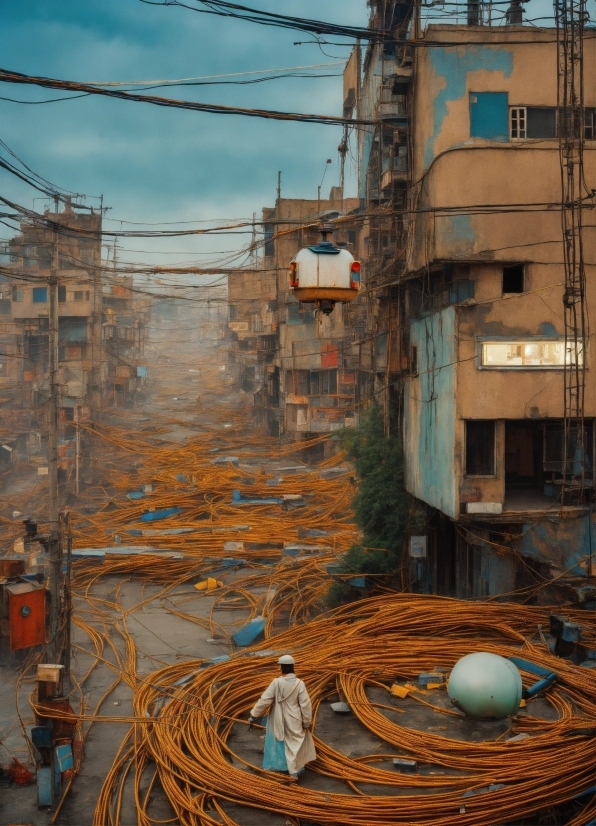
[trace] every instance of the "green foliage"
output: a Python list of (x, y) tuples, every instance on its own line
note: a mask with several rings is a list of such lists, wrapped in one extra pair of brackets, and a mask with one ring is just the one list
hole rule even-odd
[[(404, 466), (401, 440), (396, 436), (385, 437), (381, 407), (375, 406), (362, 417), (359, 429), (346, 429), (339, 434), (340, 443), (356, 467), (359, 485), (353, 503), (356, 521), (363, 533), (362, 545), (353, 545), (341, 558), (342, 572), (364, 574), (389, 574), (399, 570), (404, 546), (409, 536), (421, 529), (423, 514), (404, 488)], [(349, 596), (349, 587), (343, 583), (333, 583), (327, 598), (328, 605), (344, 603)]]

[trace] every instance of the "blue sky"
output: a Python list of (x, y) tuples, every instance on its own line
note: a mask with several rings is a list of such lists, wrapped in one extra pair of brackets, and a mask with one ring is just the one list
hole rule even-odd
[[(333, 158), (322, 191), (339, 181), (337, 147), (341, 137), (341, 127), (267, 121), (164, 109), (143, 104), (91, 97), (44, 105), (22, 105), (0, 100), (0, 137), (33, 169), (56, 184), (77, 192), (104, 196), (108, 218), (137, 222), (165, 222), (247, 217), (274, 203), (278, 170), (282, 170), (282, 195), (315, 198), (327, 158)], [(348, 57), (349, 48), (325, 47), (326, 56), (317, 45), (294, 46), (294, 41), (313, 39), (306, 34), (205, 15), (174, 7), (152, 6), (133, 0), (4, 0), (0, 7), (0, 48), (3, 68), (59, 78), (100, 81), (183, 78), (334, 62)], [(285, 79), (245, 86), (187, 87), (157, 90), (155, 94), (242, 106), (341, 115), (341, 77), (307, 79)], [(365, 26), (368, 12), (365, 0), (283, 0), (283, 13)], [(224, 250), (248, 241), (242, 236), (194, 243), (186, 239), (156, 243), (127, 242), (130, 249)], [(5, 195), (29, 207), (38, 193), (0, 170), (0, 185)], [(25, 100), (41, 100), (60, 96), (49, 90), (0, 84), (0, 95)], [(280, 0), (257, 0), (256, 7), (279, 12)], [(341, 74), (341, 65), (317, 71)], [(139, 253), (128, 257), (138, 260), (153, 258)]]

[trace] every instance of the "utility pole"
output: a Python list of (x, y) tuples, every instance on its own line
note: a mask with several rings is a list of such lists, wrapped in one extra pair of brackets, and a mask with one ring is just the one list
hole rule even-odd
[(50, 562), (50, 640), (49, 649), (52, 662), (60, 662), (62, 653), (59, 641), (59, 628), (61, 609), (61, 592), (62, 568), (58, 497), (58, 443), (59, 409), (58, 356), (58, 275), (59, 261), (57, 227), (53, 228), (51, 266), (49, 284), (49, 366), (50, 376), (49, 399), (48, 458), (49, 493), (49, 540), (48, 547)]
[(561, 496), (562, 504), (583, 504), (584, 497), (587, 445), (585, 435), (584, 409), (586, 377), (586, 357), (588, 334), (588, 321), (585, 297), (586, 291), (586, 278), (583, 245), (583, 200), (591, 194), (585, 184), (583, 159), (585, 135), (584, 128), (584, 72), (583, 49), (586, 8), (585, 0), (555, 0), (555, 15), (557, 30), (559, 138), (559, 151), (561, 174), (561, 215), (565, 285), (563, 300), (565, 333), (564, 386), (563, 470)]

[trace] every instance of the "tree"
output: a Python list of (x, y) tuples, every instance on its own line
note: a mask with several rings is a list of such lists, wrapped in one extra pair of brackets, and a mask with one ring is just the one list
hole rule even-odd
[[(356, 468), (358, 480), (358, 489), (353, 501), (356, 522), (363, 533), (362, 545), (353, 545), (343, 556), (341, 563), (343, 573), (382, 574), (399, 571), (404, 546), (409, 535), (416, 532), (423, 520), (423, 513), (405, 489), (403, 451), (400, 438), (394, 435), (385, 438), (382, 409), (375, 405), (361, 419), (359, 429), (344, 429), (339, 435), (339, 441)], [(328, 595), (328, 603), (337, 605), (349, 597), (349, 588), (340, 582), (333, 584)]]

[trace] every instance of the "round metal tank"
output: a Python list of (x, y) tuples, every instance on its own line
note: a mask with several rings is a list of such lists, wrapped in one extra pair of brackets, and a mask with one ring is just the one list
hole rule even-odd
[(455, 665), (449, 677), (447, 691), (454, 705), (470, 716), (477, 718), (502, 718), (516, 714), (522, 698), (522, 682), (520, 672), (514, 664), (505, 658), (491, 653), (477, 652), (463, 657)]

